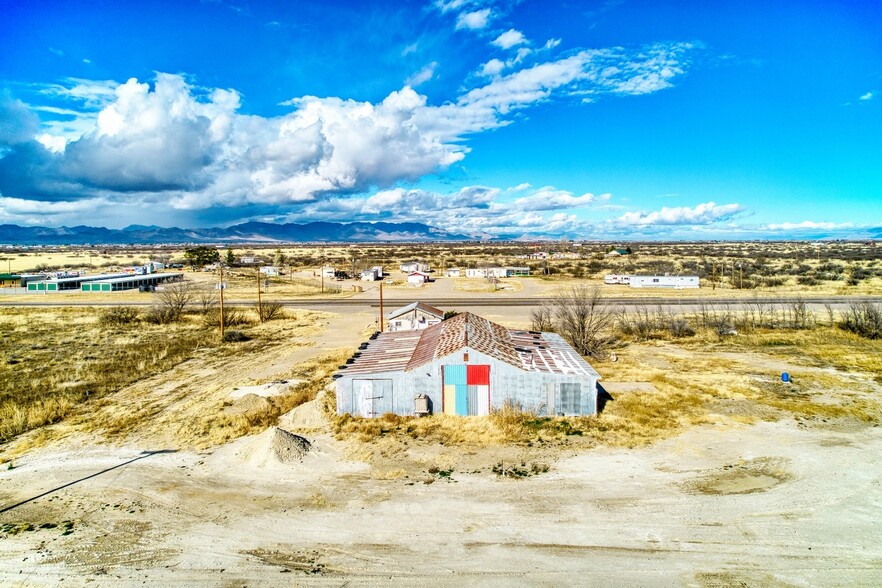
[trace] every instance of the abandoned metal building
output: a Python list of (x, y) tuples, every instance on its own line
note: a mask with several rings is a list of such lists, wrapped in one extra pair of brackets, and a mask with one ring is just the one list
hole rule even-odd
[(406, 331), (376, 334), (335, 373), (338, 413), (374, 417), (387, 413), (410, 415), (434, 412), (459, 415), (486, 415), (510, 402), (543, 415), (588, 415), (597, 413), (597, 382), (600, 376), (581, 356), (558, 335), (544, 332), (511, 330), (471, 313), (463, 313), (421, 331)]

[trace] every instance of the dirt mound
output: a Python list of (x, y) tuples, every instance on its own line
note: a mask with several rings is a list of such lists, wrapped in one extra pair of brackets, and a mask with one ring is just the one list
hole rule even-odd
[(281, 462), (286, 463), (294, 461), (301, 461), (304, 456), (310, 449), (311, 445), (309, 441), (305, 438), (282, 429), (276, 428), (272, 439), (271, 446), (275, 454)]
[(302, 431), (321, 429), (326, 427), (327, 423), (322, 413), (320, 404), (321, 398), (320, 394), (319, 397), (313, 400), (296, 407), (286, 414), (281, 417), (280, 423), (288, 429)]
[(232, 405), (225, 408), (224, 411), (226, 414), (239, 415), (244, 415), (251, 412), (258, 412), (266, 410), (271, 406), (269, 402), (265, 397), (250, 393), (237, 399)]

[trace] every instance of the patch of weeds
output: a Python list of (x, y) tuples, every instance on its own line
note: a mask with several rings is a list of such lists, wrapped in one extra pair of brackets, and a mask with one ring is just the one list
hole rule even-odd
[(521, 462), (519, 465), (515, 464), (505, 464), (505, 462), (499, 462), (492, 467), (491, 471), (499, 476), (520, 479), (526, 478), (532, 476), (536, 476), (549, 471), (550, 467), (546, 464), (538, 462), (533, 462), (528, 467), (527, 462)]
[(223, 342), (242, 342), (249, 341), (250, 337), (243, 332), (238, 330), (229, 330), (224, 333)]
[[(444, 479), (450, 482), (455, 480), (451, 477), (454, 470), (452, 468), (448, 469), (442, 469), (436, 466), (428, 468), (428, 473), (437, 476), (438, 480)], [(430, 481), (425, 483), (431, 483)]]

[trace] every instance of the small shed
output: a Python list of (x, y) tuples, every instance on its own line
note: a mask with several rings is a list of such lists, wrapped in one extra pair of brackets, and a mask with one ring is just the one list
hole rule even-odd
[(444, 311), (424, 303), (420, 302), (415, 302), (393, 311), (388, 316), (388, 328), (389, 332), (420, 330), (425, 329), (441, 322), (444, 318)]
[(427, 282), (428, 282), (430, 278), (429, 274), (420, 271), (416, 271), (408, 274), (407, 279), (408, 283), (413, 286), (421, 286)]

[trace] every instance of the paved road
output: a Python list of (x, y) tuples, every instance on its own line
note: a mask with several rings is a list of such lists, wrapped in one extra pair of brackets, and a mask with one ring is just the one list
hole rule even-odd
[[(798, 299), (783, 297), (768, 297), (750, 298), (648, 297), (605, 297), (604, 301), (609, 305), (627, 307), (650, 305), (666, 307), (699, 307), (703, 304), (718, 306), (744, 306), (756, 302), (777, 306), (786, 305)], [(407, 304), (415, 298), (427, 304), (443, 308), (474, 307), (534, 307), (554, 300), (550, 297), (523, 298), (509, 297), (490, 297), (425, 298), (416, 296), (408, 299), (387, 299), (383, 306), (391, 309)], [(90, 301), (74, 300), (64, 300), (63, 295), (53, 294), (52, 299), (33, 301), (0, 300), (0, 307), (96, 307), (119, 306), (148, 306), (157, 302), (149, 295), (139, 300), (114, 300), (110, 299)], [(298, 308), (349, 308), (353, 307), (372, 308), (380, 306), (377, 298), (301, 298), (297, 299), (278, 300), (287, 307)], [(841, 306), (862, 302), (882, 303), (882, 296), (830, 296), (826, 297), (801, 297), (810, 307)], [(227, 300), (224, 305), (235, 306), (253, 306), (256, 301)]]

